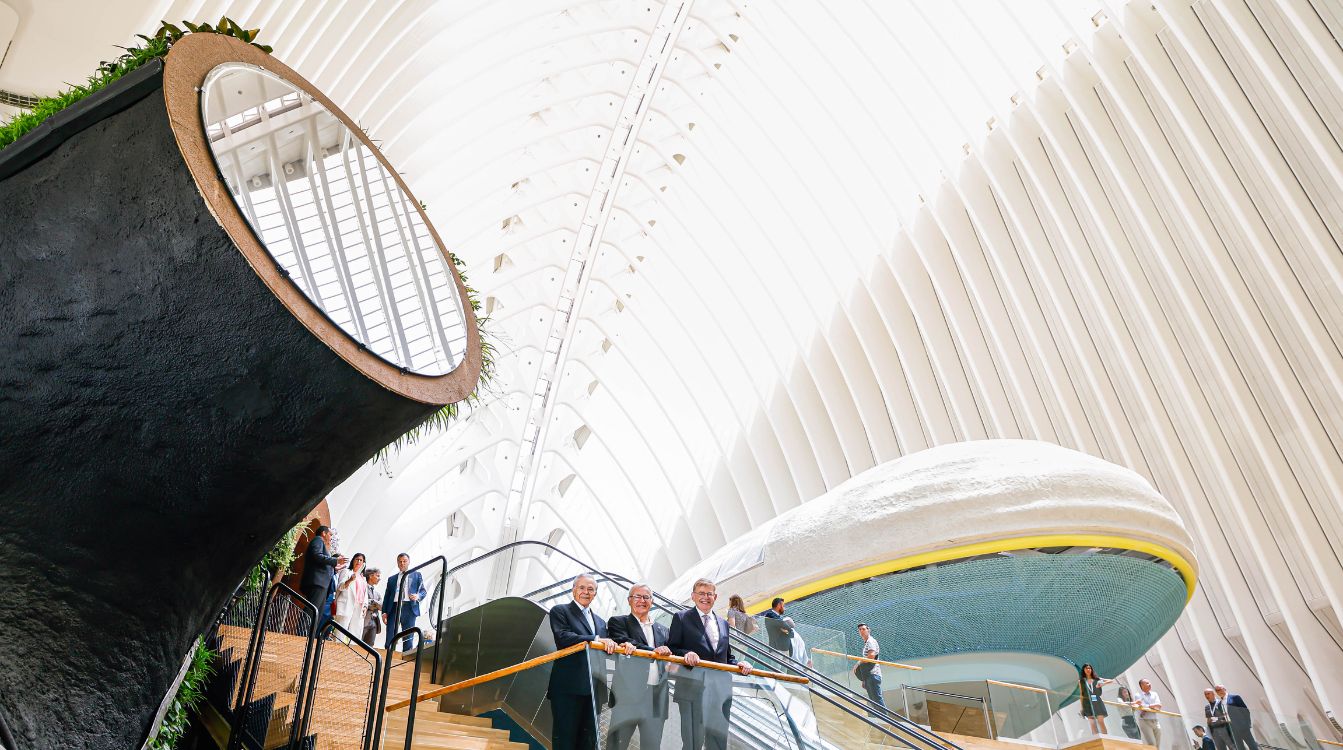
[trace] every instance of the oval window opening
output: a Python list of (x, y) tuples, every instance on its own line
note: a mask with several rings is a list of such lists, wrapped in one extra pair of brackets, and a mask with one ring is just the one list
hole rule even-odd
[(435, 240), (417, 207), (371, 148), (319, 102), (265, 69), (242, 63), (226, 63), (209, 72), (201, 92), (201, 110), (213, 156), (237, 206), (275, 262), (308, 299), (349, 336), (386, 361), (413, 373), (432, 376), (450, 373), (463, 359), (468, 339), (461, 302), (447, 255)]

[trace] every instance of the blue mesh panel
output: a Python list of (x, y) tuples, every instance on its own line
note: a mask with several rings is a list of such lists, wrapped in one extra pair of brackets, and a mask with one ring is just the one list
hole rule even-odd
[(1079, 664), (1091, 662), (1102, 675), (1114, 675), (1131, 665), (1172, 626), (1186, 603), (1186, 586), (1177, 572), (1153, 562), (1107, 554), (989, 557), (888, 575), (857, 582), (788, 603), (788, 613), (798, 621), (844, 631), (854, 647), (853, 624), (862, 621), (872, 624), (881, 642), (883, 658), (897, 660), (974, 651), (1023, 651), (1057, 656)]

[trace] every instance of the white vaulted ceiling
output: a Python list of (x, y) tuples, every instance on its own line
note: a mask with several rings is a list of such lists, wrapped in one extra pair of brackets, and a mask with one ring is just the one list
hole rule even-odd
[[(1194, 711), (1203, 683), (1224, 680), (1278, 713), (1318, 716), (1343, 694), (1343, 462), (1337, 445), (1343, 426), (1338, 194), (1343, 194), (1343, 11), (1331, 0), (1161, 0), (1129, 4), (1077, 0), (858, 0), (530, 2), (395, 0), (139, 2), (59, 59), (87, 57), (87, 70), (157, 19), (237, 18), (363, 125), (402, 172), (479, 291), (499, 355), (498, 379), (457, 425), (358, 473), (330, 498), (344, 542), (387, 568), (396, 551), (460, 559), (511, 538), (547, 539), (604, 567), (664, 583), (744, 532), (875, 465), (933, 445), (994, 436), (1051, 441), (1137, 470), (1170, 499), (1194, 534), (1203, 576), (1186, 616), (1136, 668)], [(62, 78), (41, 78), (41, 24), (56, 12), (7, 0), (21, 15), (14, 48), (24, 67), (0, 66), (0, 88), (48, 94)]]

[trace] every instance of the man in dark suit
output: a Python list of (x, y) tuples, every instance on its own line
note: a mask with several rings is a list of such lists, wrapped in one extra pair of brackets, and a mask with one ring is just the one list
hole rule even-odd
[(1217, 684), (1214, 689), (1218, 701), (1224, 704), (1229, 718), (1232, 747), (1238, 749), (1243, 746), (1247, 750), (1260, 750), (1253, 736), (1252, 731), (1252, 720), (1249, 708), (1241, 696), (1237, 694), (1229, 694), (1225, 686)]
[[(612, 693), (613, 709), (611, 713), (607, 750), (626, 750), (637, 728), (640, 748), (659, 748), (664, 724), (668, 714), (668, 688), (665, 672), (665, 662), (634, 658), (620, 660), (617, 664)], [(628, 655), (639, 649), (666, 656), (672, 653), (666, 644), (670, 633), (666, 627), (653, 621), (650, 612), (653, 600), (651, 588), (645, 584), (636, 584), (629, 591), (630, 614), (613, 616), (608, 622), (608, 634)]]
[(706, 579), (698, 579), (692, 587), (693, 607), (679, 612), (673, 616), (667, 644), (673, 654), (684, 657), (685, 665), (677, 676), (674, 695), (680, 711), (682, 744), (685, 750), (726, 750), (731, 707), (732, 678), (729, 673), (707, 669), (693, 670), (701, 660), (736, 665), (740, 674), (749, 675), (753, 669), (747, 662), (738, 663), (730, 650), (728, 623), (713, 612), (716, 596), (716, 584)]
[(764, 623), (767, 633), (770, 647), (785, 654), (791, 654), (792, 629), (784, 620), (785, 600), (781, 597), (775, 597), (771, 604), (771, 608), (763, 613)]
[[(386, 636), (385, 649), (395, 649), (393, 639), (397, 633), (414, 626), (420, 612), (420, 603), (427, 595), (420, 571), (407, 572), (409, 568), (409, 558), (407, 553), (400, 553), (397, 557), (398, 573), (389, 578), (382, 604), (382, 618), (386, 626)], [(414, 644), (414, 635), (409, 635), (402, 640), (402, 652), (409, 652)]]
[[(552, 720), (552, 750), (595, 750), (597, 743), (596, 714), (588, 651), (584, 650), (553, 662), (546, 696), (551, 702)], [(577, 577), (574, 582), (571, 602), (554, 607), (548, 615), (557, 650), (576, 644), (596, 640), (603, 642), (608, 654), (614, 653), (617, 644), (607, 636), (606, 622), (590, 610), (597, 591), (595, 577), (585, 574)]]
[(330, 608), (327, 604), (332, 587), (335, 570), (346, 566), (347, 560), (344, 556), (330, 554), (332, 530), (324, 525), (318, 528), (305, 553), (303, 573), (300, 584), (300, 590), (304, 597), (317, 608), (316, 628), (319, 630), (331, 616)]
[(1213, 750), (1232, 750), (1233, 743), (1230, 720), (1225, 701), (1219, 700), (1213, 688), (1205, 688), (1203, 692), (1206, 702), (1204, 709), (1210, 739), (1214, 745)]

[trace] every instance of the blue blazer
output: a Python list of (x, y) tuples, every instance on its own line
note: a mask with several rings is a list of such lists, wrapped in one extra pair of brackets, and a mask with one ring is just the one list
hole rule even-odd
[[(421, 613), (420, 603), (426, 599), (427, 593), (423, 585), (423, 579), (420, 571), (411, 571), (407, 576), (407, 586), (406, 591), (407, 597), (411, 594), (416, 594), (419, 600), (403, 602), (403, 606), (408, 606), (417, 618)], [(394, 610), (395, 603), (399, 589), (400, 572), (390, 577), (386, 589), (383, 601), (382, 612), (387, 614), (389, 618), (390, 628), (393, 633), (397, 630), (397, 614)]]
[(726, 619), (715, 617), (719, 632), (717, 649), (712, 648), (699, 612), (694, 606), (677, 613), (673, 616), (666, 645), (679, 657), (694, 651), (702, 659), (728, 664), (737, 664), (736, 660), (732, 653), (729, 641), (729, 630)]
[[(606, 622), (595, 613), (591, 613), (596, 632), (589, 628), (578, 604), (572, 601), (555, 607), (549, 613), (550, 624), (557, 650), (569, 647), (575, 644), (607, 636)], [(592, 683), (589, 665), (589, 656), (586, 650), (562, 658), (554, 662), (551, 670), (547, 695), (592, 695)]]

